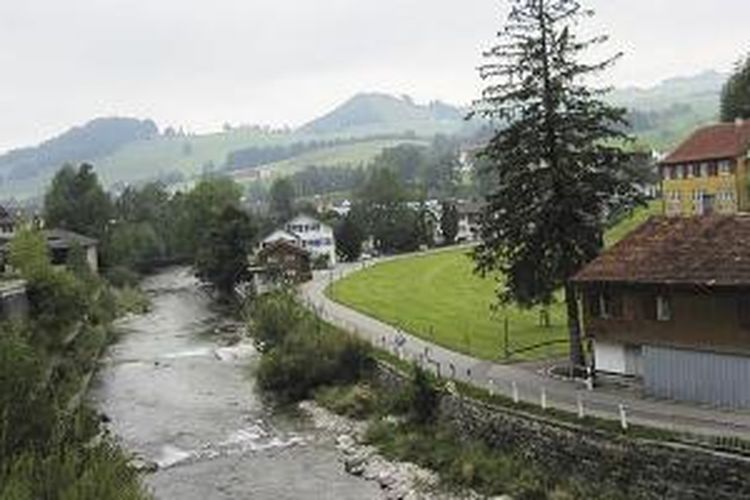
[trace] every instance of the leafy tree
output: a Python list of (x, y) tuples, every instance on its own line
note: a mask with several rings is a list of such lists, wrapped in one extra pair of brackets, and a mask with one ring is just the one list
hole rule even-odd
[(26, 229), (23, 229), (17, 233), (10, 243), (9, 250), (9, 263), (11, 267), (21, 273), (25, 278), (30, 279), (36, 276), (44, 275), (51, 271), (51, 264), (49, 251), (44, 237), (40, 232)]
[(381, 251), (387, 253), (399, 253), (419, 250), (419, 245), (425, 242), (425, 235), (420, 213), (403, 204), (376, 208), (374, 217), (373, 234), (377, 248)]
[(174, 197), (170, 206), (170, 217), (172, 221), (175, 241), (175, 253), (190, 257), (195, 256), (204, 243), (219, 217), (228, 206), (239, 207), (242, 191), (241, 187), (229, 178), (221, 177), (213, 177), (201, 180), (190, 192), (184, 195)]
[(574, 290), (567, 280), (601, 251), (605, 214), (619, 207), (633, 204), (639, 196), (622, 168), (629, 158), (619, 146), (629, 138), (625, 135), (625, 110), (613, 107), (601, 100), (602, 91), (585, 86), (592, 76), (610, 67), (620, 55), (596, 63), (582, 62), (583, 52), (605, 41), (606, 37), (579, 39), (574, 32), (577, 21), (593, 13), (583, 9), (577, 0), (513, 0), (507, 24), (499, 34), (499, 42), (485, 54), (489, 60), (480, 70), (482, 78), (491, 82), (481, 95), (480, 111), (485, 117), (506, 122), (507, 126), (497, 131), (483, 152), (497, 181), (489, 195), (482, 230), (483, 243), (475, 250), (478, 272), (485, 273), (499, 271), (506, 276), (504, 289), (498, 293), (502, 302), (515, 301), (525, 306), (550, 303), (557, 289), (565, 287), (571, 346), (571, 362), (577, 365), (584, 363)]
[(459, 226), (459, 213), (456, 204), (452, 202), (444, 202), (442, 205), (442, 210), (440, 224), (441, 231), (444, 237), (446, 246), (454, 243), (458, 234)]
[(337, 251), (345, 261), (352, 262), (356, 261), (361, 255), (363, 243), (367, 237), (366, 223), (359, 209), (355, 207), (335, 227), (335, 235)]
[(398, 204), (406, 200), (406, 196), (404, 190), (397, 177), (389, 168), (374, 168), (371, 172), (365, 184), (359, 193), (359, 197), (366, 203), (378, 206), (384, 206)]
[(720, 109), (721, 121), (730, 122), (737, 118), (746, 119), (750, 118), (750, 55), (743, 61), (739, 61), (736, 65), (733, 73), (723, 87), (721, 95)]
[(110, 266), (121, 266), (137, 272), (146, 271), (155, 263), (166, 256), (166, 252), (163, 234), (159, 235), (150, 221), (142, 222), (128, 222), (118, 223), (112, 230), (107, 242), (106, 249), (107, 260)]
[(295, 199), (295, 193), (293, 183), (287, 178), (281, 178), (275, 180), (272, 185), (270, 191), (270, 211), (273, 218), (278, 222), (285, 222), (292, 218), (294, 213)]
[(55, 176), (50, 187), (45, 196), (44, 211), (45, 219), (48, 226), (71, 230), (91, 237), (102, 238), (113, 213), (112, 204), (108, 196), (100, 184), (92, 166), (88, 164), (82, 164), (78, 170), (67, 164)]
[(241, 210), (230, 205), (224, 209), (209, 232), (206, 240), (197, 253), (195, 265), (199, 277), (213, 284), (224, 297), (230, 295), (235, 285), (243, 279), (247, 273), (248, 257), (251, 252), (255, 229), (248, 215)]

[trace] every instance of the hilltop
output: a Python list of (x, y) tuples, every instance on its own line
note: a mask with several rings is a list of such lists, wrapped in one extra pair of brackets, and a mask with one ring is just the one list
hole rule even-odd
[(308, 123), (300, 128), (301, 133), (363, 135), (405, 132), (411, 130), (443, 132), (450, 133), (458, 131), (465, 125), (464, 120), (466, 113), (457, 107), (437, 101), (424, 105), (417, 104), (407, 96), (399, 98), (387, 94), (377, 93), (362, 93), (354, 96), (327, 114)]

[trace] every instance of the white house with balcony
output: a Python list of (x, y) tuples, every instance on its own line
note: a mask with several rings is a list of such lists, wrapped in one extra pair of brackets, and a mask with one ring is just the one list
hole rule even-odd
[(329, 266), (333, 266), (337, 263), (336, 246), (333, 228), (313, 217), (305, 214), (300, 214), (286, 223), (283, 228), (277, 229), (262, 241), (261, 246), (265, 247), (280, 240), (290, 241), (311, 253), (313, 261), (325, 257)]

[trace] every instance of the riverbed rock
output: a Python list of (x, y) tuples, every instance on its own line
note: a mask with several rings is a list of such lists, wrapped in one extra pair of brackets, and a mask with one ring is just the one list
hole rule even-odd
[(380, 455), (375, 447), (363, 443), (367, 426), (366, 422), (359, 422), (335, 414), (311, 401), (300, 403), (299, 408), (310, 417), (316, 428), (323, 429), (336, 434), (335, 444), (342, 456), (341, 460), (346, 473), (378, 484), (382, 490), (383, 498), (387, 500), (430, 500), (477, 499), (482, 498), (474, 492), (468, 491), (457, 494), (441, 491), (439, 476), (434, 472), (409, 462), (392, 462)]
[(158, 471), (159, 467), (156, 462), (139, 457), (135, 457), (128, 462), (130, 467), (138, 472), (143, 473), (154, 473)]

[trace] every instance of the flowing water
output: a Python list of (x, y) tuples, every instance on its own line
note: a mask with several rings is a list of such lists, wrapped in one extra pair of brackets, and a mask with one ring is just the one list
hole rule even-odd
[(229, 347), (219, 332), (227, 324), (187, 269), (180, 268), (166, 271), (147, 280), (144, 287), (152, 297), (153, 312), (119, 323), (122, 337), (109, 350), (91, 392), (93, 403), (111, 419), (110, 428), (120, 439), (125, 449), (160, 466), (156, 472), (144, 477), (157, 499), (203, 500), (208, 499), (367, 499), (380, 497), (374, 484), (347, 475), (339, 462), (331, 437), (320, 434), (299, 417), (278, 415), (256, 393), (252, 372), (259, 356), (250, 344), (243, 343)]

